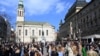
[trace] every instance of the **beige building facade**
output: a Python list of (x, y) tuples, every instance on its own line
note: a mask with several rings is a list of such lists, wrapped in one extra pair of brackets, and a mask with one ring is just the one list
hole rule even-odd
[(26, 21), (25, 22), (24, 13), (24, 7), (23, 2), (24, 1), (20, 0), (18, 6), (17, 13), (18, 11), (17, 15), (16, 24), (16, 42), (21, 42), (28, 43), (33, 41), (33, 39), (36, 41), (44, 41), (42, 42), (47, 41), (55, 41), (56, 39), (55, 29), (54, 26), (50, 25), (49, 23), (43, 22), (36, 22), (30, 21), (32, 22)]
[[(100, 0), (90, 0), (92, 1), (87, 4), (88, 3), (84, 3), (83, 7), (80, 2), (78, 1), (84, 2), (86, 0), (79, 0), (77, 1), (77, 0), (76, 1), (76, 3), (74, 4), (77, 4), (77, 2), (79, 3), (78, 6), (81, 5), (81, 9), (77, 10), (77, 9), (76, 10), (74, 9), (76, 8), (78, 8), (77, 5), (73, 10), (73, 8), (71, 8), (70, 9), (66, 16), (65, 17), (64, 21), (66, 21), (60, 25), (59, 35), (60, 33), (59, 37), (69, 37), (74, 39), (77, 38), (82, 37), (80, 38), (87, 36), (96, 34), (100, 34), (100, 28), (99, 30), (100, 26), (100, 21), (99, 23), (100, 19), (100, 5), (99, 7), (100, 3)], [(70, 11), (73, 13), (69, 13)], [(74, 10), (76, 11), (72, 12)], [(72, 6), (73, 7), (74, 5)]]

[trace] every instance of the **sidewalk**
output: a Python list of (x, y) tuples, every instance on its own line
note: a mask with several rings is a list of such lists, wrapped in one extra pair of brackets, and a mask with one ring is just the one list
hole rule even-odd
[(47, 54), (47, 48), (46, 47), (42, 48), (44, 49), (43, 52), (43, 56), (47, 56), (48, 52)]

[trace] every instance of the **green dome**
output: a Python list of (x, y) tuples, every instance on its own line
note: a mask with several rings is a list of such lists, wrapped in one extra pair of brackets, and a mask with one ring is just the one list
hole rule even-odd
[(18, 7), (19, 8), (23, 8), (24, 7), (23, 4), (19, 4)]
[(19, 0), (18, 8), (23, 8), (24, 7), (23, 2), (22, 0)]

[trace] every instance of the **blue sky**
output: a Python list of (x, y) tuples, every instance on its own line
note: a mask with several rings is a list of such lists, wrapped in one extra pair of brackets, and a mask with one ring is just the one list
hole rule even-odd
[[(68, 10), (75, 1), (76, 0), (24, 0), (25, 14), (25, 20), (28, 21), (44, 22), (47, 22), (54, 26), (55, 26), (55, 30), (59, 29), (59, 25), (61, 18), (63, 21), (66, 14), (68, 11)], [(18, 1), (20, 0), (0, 0), (0, 12), (2, 13), (6, 13), (10, 19), (10, 21), (11, 25), (15, 27), (17, 13)], [(90, 0), (86, 0), (88, 1)]]

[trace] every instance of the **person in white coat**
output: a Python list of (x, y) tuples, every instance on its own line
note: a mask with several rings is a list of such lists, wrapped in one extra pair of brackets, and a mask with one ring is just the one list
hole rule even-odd
[(70, 42), (67, 43), (69, 44), (67, 44), (65, 49), (66, 49), (67, 52), (68, 50), (67, 55), (70, 56), (75, 56), (73, 53), (72, 49), (70, 45)]

